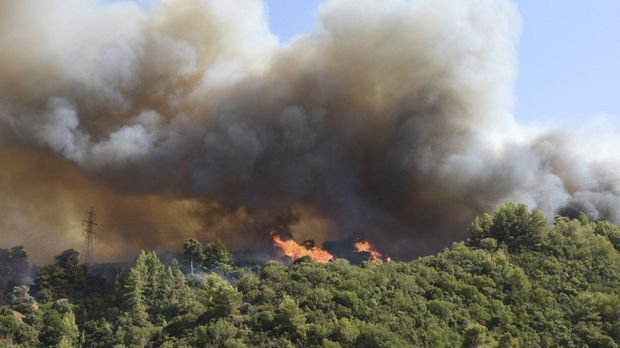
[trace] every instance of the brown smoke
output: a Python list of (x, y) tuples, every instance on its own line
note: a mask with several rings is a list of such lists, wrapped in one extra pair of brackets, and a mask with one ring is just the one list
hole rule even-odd
[[(333, 240), (356, 237), (371, 240), (381, 252), (401, 258), (432, 252), (463, 236), (472, 217), (509, 199), (542, 209), (551, 219), (555, 213), (585, 211), (593, 217), (620, 221), (620, 176), (612, 156), (581, 156), (584, 147), (569, 134), (532, 131), (518, 125), (511, 114), (515, 46), (520, 26), (514, 3), (503, 0), (433, 1), (377, 0), (330, 0), (319, 10), (320, 29), (281, 46), (268, 29), (262, 1), (161, 0), (145, 8), (129, 2), (103, 5), (88, 0), (0, 1), (0, 133), (1, 245), (24, 244), (44, 259), (63, 247), (80, 247), (79, 223), (83, 212), (93, 204), (103, 225), (97, 242), (98, 260), (119, 258), (141, 248), (173, 249), (184, 238), (220, 239), (238, 249), (269, 245), (271, 225), (285, 223), (297, 239)], [(608, 147), (599, 147), (596, 153), (609, 154)]]

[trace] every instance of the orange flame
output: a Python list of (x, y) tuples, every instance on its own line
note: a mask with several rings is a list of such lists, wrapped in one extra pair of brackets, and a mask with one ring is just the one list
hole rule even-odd
[(374, 248), (370, 242), (362, 240), (354, 243), (355, 252), (366, 252), (370, 253), (370, 259), (368, 260), (380, 260), (382, 255), (377, 251)]
[(272, 234), (274, 245), (280, 249), (286, 257), (290, 258), (293, 261), (305, 256), (310, 256), (313, 261), (321, 263), (328, 263), (334, 258), (329, 252), (316, 246), (307, 247), (292, 240), (288, 240), (284, 241), (278, 233), (274, 229), (271, 234)]

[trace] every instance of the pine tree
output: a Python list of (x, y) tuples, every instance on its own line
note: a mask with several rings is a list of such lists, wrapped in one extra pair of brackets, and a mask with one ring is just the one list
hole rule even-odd
[(122, 307), (123, 311), (117, 329), (116, 335), (118, 342), (127, 345), (133, 345), (144, 346), (150, 338), (152, 334), (152, 325), (149, 321), (148, 308), (144, 300), (144, 292), (147, 276), (148, 278), (147, 254), (142, 250), (133, 267), (122, 277), (117, 285), (123, 302)]

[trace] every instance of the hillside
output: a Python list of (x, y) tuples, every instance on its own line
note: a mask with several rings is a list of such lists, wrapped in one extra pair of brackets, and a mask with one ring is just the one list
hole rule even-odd
[[(357, 266), (342, 258), (322, 265), (304, 257), (289, 265), (273, 260), (261, 266), (239, 267), (233, 265), (229, 254), (221, 245), (209, 244), (205, 246), (189, 241), (185, 243), (185, 256), (192, 258), (198, 271), (193, 275), (184, 274), (186, 259), (165, 266), (153, 252), (142, 252), (131, 269), (119, 275), (114, 284), (89, 274), (85, 265), (78, 265), (76, 252), (65, 252), (56, 258), (56, 263), (39, 269), (30, 296), (24, 287), (17, 287), (11, 298), (11, 308), (0, 308), (0, 342), (24, 346), (142, 347), (146, 346), (167, 347), (472, 347), (617, 347), (620, 342), (620, 227), (605, 221), (590, 221), (583, 214), (578, 220), (559, 217), (550, 225), (539, 211), (529, 211), (524, 205), (503, 205), (494, 215), (479, 216), (471, 225), (469, 238), (435, 255), (408, 262), (370, 261)], [(22, 313), (22, 320), (17, 320), (13, 310)], [(42, 304), (37, 309), (32, 306), (34, 299)]]

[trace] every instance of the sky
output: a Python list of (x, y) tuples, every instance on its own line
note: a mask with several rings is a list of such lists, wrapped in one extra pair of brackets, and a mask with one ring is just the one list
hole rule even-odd
[[(518, 49), (518, 74), (515, 89), (515, 100), (514, 112), (517, 119), (523, 123), (550, 127), (555, 126), (580, 127), (594, 120), (603, 120), (620, 130), (620, 0), (596, 0), (592, 1), (572, 0), (516, 0), (522, 19), (522, 34)], [(267, 0), (271, 30), (285, 43), (301, 33), (312, 31), (316, 26), (314, 13), (322, 0)]]

